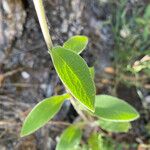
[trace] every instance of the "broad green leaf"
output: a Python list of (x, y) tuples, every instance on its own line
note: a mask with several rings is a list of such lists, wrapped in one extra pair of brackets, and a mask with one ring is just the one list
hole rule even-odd
[(56, 147), (56, 150), (75, 150), (78, 146), (80, 142), (82, 134), (80, 129), (78, 127), (71, 125), (73, 126), (68, 127), (62, 134), (58, 143)]
[(87, 108), (92, 111), (94, 111), (95, 92), (95, 86), (92, 78), (90, 74), (89, 69), (85, 61), (80, 56), (73, 52), (62, 47), (56, 47), (52, 49), (52, 59), (56, 70), (61, 80), (74, 97), (78, 100)]
[(40, 102), (34, 107), (25, 120), (21, 131), (21, 135), (22, 137), (28, 135), (32, 133), (43, 126), (44, 125), (59, 111), (65, 99), (69, 98), (69, 95), (67, 94), (66, 94), (59, 96), (55, 96), (48, 98), (47, 98)]
[(109, 132), (129, 132), (127, 131), (131, 128), (131, 124), (128, 122), (114, 122), (106, 120), (101, 119), (100, 121), (99, 119), (99, 124), (101, 128)]
[(93, 134), (89, 137), (88, 141), (89, 149), (92, 150), (102, 150), (103, 148), (103, 142), (102, 138), (99, 134), (95, 133), (91, 133)]
[(89, 67), (89, 70), (92, 77), (94, 80), (95, 72), (94, 67)]
[(105, 120), (115, 121), (126, 122), (132, 121), (138, 118), (139, 116), (138, 112), (130, 105), (126, 102), (118, 98), (112, 96), (104, 95), (97, 95), (95, 99), (95, 115), (96, 115)]
[(88, 43), (88, 38), (85, 36), (81, 36), (77, 35), (72, 37), (64, 43), (63, 47), (69, 50), (73, 51), (78, 54), (80, 54), (86, 47)]

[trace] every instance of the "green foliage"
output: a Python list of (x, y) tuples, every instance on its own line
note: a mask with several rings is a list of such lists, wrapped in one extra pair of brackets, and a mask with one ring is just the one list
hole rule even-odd
[(69, 95), (67, 94), (66, 94), (59, 96), (55, 96), (48, 98), (47, 98), (40, 102), (34, 107), (25, 120), (21, 131), (21, 136), (25, 136), (28, 135), (32, 133), (47, 123), (50, 119), (54, 117), (54, 116), (60, 109), (65, 99), (69, 98)]
[(91, 116), (96, 116), (101, 119), (99, 122), (99, 124), (93, 123), (93, 128), (100, 126), (101, 128), (110, 132), (127, 132), (130, 127), (129, 121), (136, 120), (139, 116), (138, 112), (134, 108), (124, 101), (115, 97), (110, 96), (106, 95), (97, 95), (95, 99), (96, 92), (94, 82), (94, 67), (88, 67), (86, 63), (80, 55), (77, 55), (85, 48), (87, 44), (88, 38), (84, 36), (76, 36), (71, 38), (65, 43), (63, 47), (60, 46), (54, 47), (49, 52), (52, 58), (53, 63), (57, 73), (69, 93), (59, 96), (55, 96), (44, 100), (38, 104), (33, 109), (29, 114), (26, 119), (22, 127), (21, 136), (25, 136), (30, 134), (40, 128), (48, 122), (60, 109), (65, 99), (69, 98), (73, 98), (79, 101), (74, 102), (70, 101), (74, 104), (73, 106), (82, 117), (82, 121), (79, 121), (77, 124), (69, 126), (62, 134), (55, 150), (101, 150), (113, 150), (114, 148), (111, 144), (107, 143), (98, 133), (92, 133), (88, 140), (88, 145), (86, 144), (79, 145), (82, 135), (80, 127), (82, 126), (82, 130), (88, 123), (90, 124), (91, 122), (87, 122), (86, 116), (91, 115)]
[(66, 49), (73, 51), (78, 54), (80, 54), (86, 47), (88, 43), (88, 38), (86, 36), (82, 36), (76, 35), (78, 36), (74, 36), (72, 37), (64, 43), (63, 47)]
[(57, 72), (61, 80), (74, 97), (81, 102), (84, 106), (88, 108), (89, 110), (94, 111), (95, 92), (95, 88), (94, 83), (91, 76), (87, 65), (83, 59), (80, 56), (73, 52), (64, 48), (59, 46), (60, 47), (54, 47), (52, 50), (52, 59)]
[[(79, 55), (86, 47), (89, 39), (85, 36), (81, 36), (77, 35), (72, 37), (63, 44), (63, 47), (59, 46), (50, 48), (49, 52), (52, 58), (53, 63), (57, 73), (64, 85), (68, 93), (60, 96), (54, 96), (50, 98), (45, 99), (41, 102), (37, 104), (29, 114), (25, 120), (21, 132), (21, 136), (25, 136), (30, 134), (40, 128), (48, 122), (60, 109), (65, 99), (71, 98), (71, 102), (76, 110), (81, 116), (82, 120), (64, 130), (56, 147), (56, 150), (115, 150), (112, 140), (107, 140), (98, 133), (92, 133), (88, 140), (88, 146), (84, 142), (81, 146), (80, 142), (82, 135), (81, 129), (88, 125), (97, 132), (98, 126), (105, 130), (109, 132), (126, 132), (130, 129), (131, 125), (129, 121), (132, 121), (138, 118), (139, 116), (138, 112), (130, 105), (124, 101), (118, 98), (106, 95), (97, 95), (95, 99), (96, 92), (94, 82), (94, 67), (89, 68), (83, 58)], [(132, 23), (131, 19), (127, 20), (126, 16), (127, 11), (123, 11), (127, 1), (120, 0), (120, 3), (116, 3), (116, 5), (120, 5), (119, 9), (116, 9), (117, 11), (115, 18), (111, 22), (115, 20), (116, 24), (112, 24), (112, 28), (114, 32), (115, 38), (115, 49), (117, 49), (115, 63), (123, 63), (126, 65), (119, 67), (124, 69), (127, 65), (123, 62), (128, 62), (132, 57), (136, 53), (130, 52), (131, 47), (136, 48), (143, 49), (143, 43), (139, 40), (139, 36), (134, 36), (132, 40), (130, 37), (131, 33), (130, 29), (132, 25), (136, 22), (145, 26), (144, 30), (143, 35), (144, 42), (147, 42), (150, 33), (149, 30), (149, 26), (147, 26), (147, 21), (150, 17), (150, 6), (148, 6), (142, 19), (136, 16), (133, 17), (137, 19), (135, 19)], [(92, 115), (98, 117), (98, 125), (94, 120), (94, 123), (88, 122), (88, 116), (92, 121)], [(144, 67), (136, 69), (132, 72), (138, 72), (145, 68), (145, 62), (141, 61)], [(88, 109), (79, 109), (83, 106)], [(131, 64), (129, 64), (130, 72), (131, 70)], [(79, 100), (74, 103), (74, 99)], [(80, 107), (80, 103), (84, 105)], [(138, 41), (138, 45), (136, 42), (134, 41)], [(136, 45), (132, 45), (134, 42)], [(123, 147), (121, 146), (118, 150)], [(48, 47), (52, 47), (48, 45), (47, 42)], [(72, 101), (72, 97), (74, 98)]]
[(114, 141), (110, 138), (103, 138), (103, 149), (102, 150), (121, 150), (119, 149), (118, 149), (119, 145), (117, 142), (118, 145), (117, 145), (117, 149), (115, 149)]
[(103, 148), (103, 143), (102, 138), (100, 134), (93, 132), (95, 133), (92, 133), (88, 140), (89, 150), (102, 150)]
[(115, 133), (122, 132), (129, 132), (127, 131), (131, 128), (131, 124), (128, 122), (115, 122), (101, 119), (100, 118), (99, 123), (100, 127), (105, 130), (109, 132), (117, 132)]
[(135, 67), (131, 70), (134, 71), (136, 73), (138, 73), (143, 70), (147, 70), (147, 74), (149, 70), (150, 72), (150, 55), (149, 57), (148, 55), (149, 59), (148, 61), (142, 61), (144, 62), (140, 61), (139, 62), (137, 66), (133, 66)]
[(139, 28), (143, 28), (143, 33), (142, 33), (144, 41), (150, 40), (148, 39), (150, 35), (150, 30), (149, 26), (150, 22), (150, 5), (148, 5), (145, 9), (143, 16), (144, 17), (137, 16), (135, 20), (135, 21), (139, 27)]
[[(129, 4), (128, 0), (113, 0), (114, 1), (110, 5), (115, 7), (111, 10), (113, 10), (111, 14), (110, 19), (107, 24), (111, 25), (114, 37), (114, 67), (115, 67), (117, 71), (116, 78), (116, 82), (122, 82), (129, 86), (129, 85), (133, 85), (139, 87), (143, 87), (145, 83), (146, 79), (142, 79), (142, 78), (143, 72), (145, 76), (149, 77), (149, 67), (147, 67), (147, 63), (142, 62), (142, 64), (140, 63), (139, 62), (137, 66), (137, 63), (142, 58), (147, 55), (150, 57), (149, 54), (150, 47), (149, 43), (150, 39), (150, 5), (144, 6), (144, 5), (139, 7), (138, 4), (140, 3)], [(127, 8), (132, 7), (132, 10)], [(132, 80), (133, 77), (136, 80)]]
[(145, 10), (144, 17), (146, 19), (150, 19), (150, 3), (146, 8)]
[[(96, 96), (96, 101), (95, 98), (95, 88), (93, 80), (94, 76), (94, 67), (89, 68), (83, 59), (79, 55), (74, 52), (75, 49), (71, 50), (71, 46), (74, 39), (78, 41), (75, 45), (83, 49), (83, 45), (86, 46), (85, 41), (85, 37), (81, 36), (76, 36), (70, 40), (65, 45), (70, 46), (70, 50), (64, 48), (60, 46), (54, 47), (50, 53), (51, 54), (54, 65), (59, 76), (62, 81), (67, 89), (72, 95), (76, 99), (81, 103), (87, 108), (93, 112), (97, 116), (103, 119), (108, 120), (106, 121), (100, 122), (103, 128), (107, 130), (107, 124), (111, 125), (110, 131), (114, 131), (116, 126), (119, 130), (118, 132), (122, 130), (127, 131), (129, 126), (128, 122), (136, 119), (140, 116), (135, 109), (124, 101), (114, 97), (106, 95), (100, 95)], [(21, 136), (25, 136), (32, 133), (41, 127), (51, 119), (59, 110), (63, 103), (64, 99), (69, 98), (69, 94), (65, 94), (65, 95), (48, 98), (39, 103), (29, 114), (26, 119), (22, 127)], [(87, 109), (86, 112), (92, 114)], [(116, 121), (114, 123), (109, 121)], [(127, 122), (125, 123), (119, 123), (121, 122)], [(81, 108), (77, 106), (77, 108)], [(83, 44), (82, 42), (83, 39)]]
[(94, 80), (95, 72), (94, 67), (89, 67), (89, 70), (92, 77)]
[(127, 122), (132, 121), (138, 118), (139, 116), (138, 112), (130, 105), (124, 101), (118, 98), (112, 96), (104, 95), (97, 95), (95, 101), (95, 115), (96, 115), (103, 119), (112, 121)]
[(81, 130), (77, 127), (72, 125), (72, 126), (69, 127), (65, 130), (64, 131), (61, 136), (59, 141), (56, 147), (56, 150), (76, 150), (80, 142), (82, 134)]

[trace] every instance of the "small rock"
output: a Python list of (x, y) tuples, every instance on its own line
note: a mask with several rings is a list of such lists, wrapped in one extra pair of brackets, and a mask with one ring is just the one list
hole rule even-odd
[(52, 91), (53, 88), (51, 84), (47, 85), (46, 93), (46, 97), (50, 97), (52, 95), (53, 89)]
[(28, 79), (30, 76), (30, 74), (24, 71), (21, 73), (21, 74), (24, 79)]

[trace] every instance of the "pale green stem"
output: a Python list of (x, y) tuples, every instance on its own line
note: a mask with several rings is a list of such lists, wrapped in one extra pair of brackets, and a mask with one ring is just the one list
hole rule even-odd
[[(49, 51), (50, 51), (50, 50), (53, 46), (51, 38), (48, 27), (46, 19), (45, 10), (44, 11), (43, 1), (41, 0), (33, 0), (33, 1), (36, 11), (38, 18), (41, 28), (45, 41)], [(78, 109), (73, 99), (71, 97), (70, 99), (72, 100), (70, 100), (73, 106), (76, 110), (80, 116), (81, 116), (84, 121), (87, 120), (83, 113)], [(70, 96), (68, 95), (67, 95), (68, 97)]]
[(53, 46), (51, 38), (48, 27), (46, 19), (45, 10), (44, 11), (43, 1), (41, 0), (33, 0), (36, 11), (38, 18), (41, 28), (47, 47), (49, 51)]
[(80, 116), (86, 123), (87, 119), (83, 112), (79, 109), (75, 102), (73, 98), (70, 98), (70, 101), (74, 108)]

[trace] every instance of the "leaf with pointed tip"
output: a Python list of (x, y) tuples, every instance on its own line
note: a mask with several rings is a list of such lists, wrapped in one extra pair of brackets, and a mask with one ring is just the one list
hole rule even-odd
[(47, 98), (40, 102), (34, 107), (25, 120), (21, 131), (21, 135), (22, 137), (30, 134), (34, 132), (38, 129), (40, 128), (48, 122), (60, 109), (65, 99), (69, 98), (69, 95), (67, 94), (63, 94), (65, 95), (57, 96), (52, 96), (54, 97)]
[(69, 39), (64, 43), (63, 47), (69, 50), (73, 51), (78, 54), (80, 54), (86, 47), (88, 43), (88, 38), (85, 36), (77, 35), (75, 36), (74, 36)]
[(97, 95), (95, 99), (95, 112), (94, 114), (101, 118), (105, 120), (115, 121), (126, 122), (132, 121), (138, 118), (139, 117), (139, 113), (130, 105), (126, 102), (118, 98), (112, 96), (104, 95)]
[(82, 134), (80, 129), (78, 127), (71, 125), (73, 126), (68, 127), (62, 134), (58, 143), (56, 147), (56, 150), (73, 150), (77, 148), (80, 142)]
[(131, 127), (131, 123), (127, 122), (116, 122), (112, 121), (114, 122), (110, 121), (101, 119), (101, 120), (98, 121), (99, 124), (102, 129), (107, 131), (110, 132), (117, 132), (115, 133), (122, 132), (128, 132)]
[(80, 56), (73, 52), (62, 47), (54, 47), (51, 53), (53, 62), (56, 70), (61, 80), (69, 91), (70, 91), (73, 96), (87, 108), (92, 111), (94, 111), (95, 92), (95, 87), (94, 82), (90, 74), (89, 69), (86, 63), (81, 56)]

